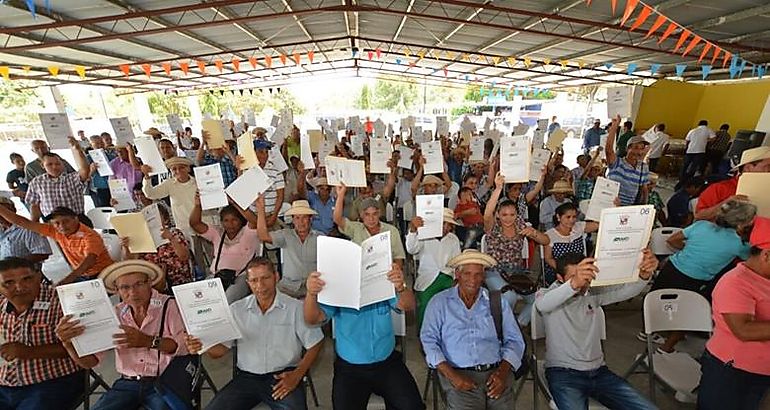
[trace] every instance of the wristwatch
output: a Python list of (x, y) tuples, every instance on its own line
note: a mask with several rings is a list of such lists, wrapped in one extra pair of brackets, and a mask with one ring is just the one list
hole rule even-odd
[(159, 349), (162, 338), (159, 336), (154, 336), (152, 340), (150, 348), (153, 349)]

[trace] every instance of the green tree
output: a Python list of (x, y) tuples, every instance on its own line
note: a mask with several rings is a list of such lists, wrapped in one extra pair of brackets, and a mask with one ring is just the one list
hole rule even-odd
[(38, 117), (36, 113), (44, 104), (34, 90), (29, 88), (20, 89), (28, 85), (25, 81), (16, 80), (12, 83), (0, 80), (0, 122), (29, 122), (38, 121)]
[(372, 107), (372, 98), (370, 90), (368, 85), (364, 84), (362, 87), (359, 95), (354, 102), (354, 107), (357, 109), (366, 110), (370, 110)]
[(166, 115), (174, 113), (178, 114), (182, 117), (190, 117), (190, 112), (187, 106), (182, 99), (175, 95), (171, 95), (158, 92), (152, 92), (147, 94), (147, 101), (151, 112), (156, 118), (160, 117), (164, 119)]
[(376, 80), (372, 101), (372, 104), (374, 109), (391, 110), (402, 113), (413, 108), (419, 98), (418, 85), (413, 81), (408, 81), (402, 80), (396, 81), (385, 78)]

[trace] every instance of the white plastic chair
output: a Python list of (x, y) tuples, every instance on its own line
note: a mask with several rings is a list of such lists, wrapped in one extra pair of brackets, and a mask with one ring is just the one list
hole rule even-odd
[(485, 234), (483, 235), (482, 236), (480, 242), (480, 251), (483, 253), (487, 253), (488, 250), (487, 245), (487, 235)]
[(113, 234), (105, 234), (107, 233), (101, 235), (109, 254), (113, 261), (117, 262), (122, 260), (122, 248), (121, 244), (120, 239), (117, 235)]
[(578, 206), (580, 213), (584, 215), (587, 213), (589, 205), (590, 205), (590, 199), (585, 199), (580, 201)]
[(652, 230), (651, 241), (650, 240), (652, 252), (656, 255), (664, 256), (674, 254), (677, 250), (669, 246), (666, 241), (672, 235), (682, 230), (681, 228), (675, 227), (661, 227)]
[(91, 209), (85, 215), (92, 221), (94, 229), (99, 230), (110, 230), (114, 229), (109, 219), (118, 212), (112, 207), (100, 207)]
[(388, 202), (386, 205), (386, 216), (385, 218), (387, 222), (392, 224), (395, 218), (395, 214), (394, 209), (392, 203)]
[(661, 289), (649, 293), (645, 296), (643, 309), (644, 321), (644, 331), (647, 336), (647, 347), (645, 352), (639, 356), (627, 373), (626, 377), (632, 373), (638, 366), (645, 366), (648, 370), (651, 400), (655, 403), (655, 385), (656, 379), (676, 392), (689, 396), (693, 394), (699, 383), (701, 375), (701, 366), (692, 356), (684, 352), (664, 353), (656, 353), (653, 347), (652, 336), (655, 332), (676, 331), (686, 331), (711, 333), (713, 328), (710, 303), (701, 295), (692, 291), (676, 289)]
[(72, 269), (62, 253), (57, 243), (52, 238), (46, 237), (47, 240), (52, 251), (52, 254), (42, 263), (42, 272), (51, 282), (56, 283), (60, 281), (70, 273)]

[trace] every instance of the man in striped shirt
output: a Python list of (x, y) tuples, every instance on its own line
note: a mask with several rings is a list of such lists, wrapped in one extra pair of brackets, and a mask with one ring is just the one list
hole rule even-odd
[(20, 409), (53, 410), (65, 408), (72, 408), (83, 392), (85, 378), (81, 370), (70, 357), (55, 334), (55, 326), (62, 317), (56, 292), (52, 286), (41, 281), (41, 275), (34, 267), (32, 262), (19, 258), (8, 258), (0, 261), (0, 333), (3, 343), (0, 347), (0, 355), (5, 360), (0, 367), (0, 409)]
[(613, 118), (609, 131), (605, 149), (608, 166), (608, 179), (621, 183), (619, 197), (622, 206), (647, 203), (648, 194), (647, 185), (649, 181), (649, 168), (643, 161), (650, 144), (640, 136), (635, 136), (629, 139), (625, 157), (621, 157), (616, 154), (615, 145), (620, 117)]

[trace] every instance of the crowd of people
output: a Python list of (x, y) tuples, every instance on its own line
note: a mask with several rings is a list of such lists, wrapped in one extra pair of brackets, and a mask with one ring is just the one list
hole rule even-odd
[[(299, 128), (293, 127), (285, 138), (269, 138), (266, 128), (231, 127), (251, 133), (257, 162), (271, 183), (246, 209), (233, 202), (217, 210), (203, 210), (193, 168), (218, 163), (226, 187), (242, 176), (245, 156), (231, 139), (217, 148), (206, 131), (196, 138), (190, 128), (168, 137), (154, 127), (144, 133), (155, 141), (168, 172), (159, 174), (141, 160), (133, 144), (113, 144), (110, 133), (69, 139), (76, 169), (39, 139), (30, 144), (38, 159), (26, 164), (21, 154), (10, 154), (15, 167), (7, 177), (10, 191), (29, 209), (29, 219), (20, 215), (11, 199), (0, 196), (0, 357), (0, 409), (56, 409), (79, 400), (85, 388), (83, 372), (102, 363), (105, 353), (79, 356), (71, 341), (85, 330), (76, 318), (62, 315), (55, 286), (97, 278), (122, 301), (115, 308), (122, 332), (115, 335), (115, 369), (120, 377), (94, 405), (93, 409), (173, 409), (156, 383), (174, 357), (204, 352), (201, 341), (186, 331), (170, 288), (207, 277), (220, 278), (242, 339), (207, 347), (205, 355), (218, 360), (235, 348), (236, 375), (206, 406), (210, 409), (250, 409), (262, 402), (275, 409), (306, 409), (303, 380), (318, 359), (325, 337), (324, 324), (334, 322), (334, 353), (332, 400), (334, 409), (364, 409), (372, 394), (382, 396), (388, 409), (425, 409), (416, 383), (396, 346), (391, 313), (416, 310), (418, 332), (427, 367), (436, 370), (447, 406), (452, 409), (500, 409), (513, 407), (513, 380), (527, 364), (525, 333), (534, 315), (542, 318), (546, 334), (546, 379), (558, 409), (586, 408), (589, 396), (614, 409), (655, 409), (648, 398), (606, 367), (601, 344), (604, 322), (600, 307), (638, 296), (651, 281), (653, 289), (690, 289), (713, 302), (715, 332), (702, 359), (703, 375), (698, 402), (701, 409), (717, 408), (724, 402), (744, 403), (739, 408), (757, 408), (770, 383), (770, 309), (770, 219), (758, 215), (752, 199), (736, 193), (738, 177), (744, 173), (770, 172), (770, 146), (748, 149), (723, 180), (706, 185), (704, 177), (720, 171), (730, 140), (726, 125), (713, 134), (704, 120), (688, 134), (685, 160), (677, 190), (665, 204), (654, 171), (666, 154), (669, 138), (662, 123), (641, 134), (618, 116), (604, 128), (599, 120), (584, 133), (583, 149), (573, 170), (564, 165), (565, 153), (558, 148), (530, 183), (505, 183), (494, 139), (486, 138), (483, 159), (471, 161), (469, 134), (435, 135), (443, 150), (443, 173), (426, 173), (426, 160), (409, 129), (391, 139), (392, 153), (387, 174), (366, 173), (366, 187), (330, 186), (323, 159), (314, 153), (314, 169), (304, 168)], [(639, 280), (630, 284), (591, 288), (598, 271), (592, 254), (599, 221), (587, 220), (579, 204), (591, 198), (598, 176), (620, 183), (616, 206), (654, 205), (657, 226), (685, 228), (667, 240), (677, 253), (662, 262), (648, 250), (640, 251)], [(323, 272), (317, 272), (317, 241), (322, 235), (344, 238), (357, 243), (388, 231), (393, 265), (387, 275), (396, 297), (355, 309), (320, 304), (318, 296), (326, 285)], [(113, 207), (109, 179), (125, 179), (138, 210), (156, 203), (161, 214), (163, 244), (154, 253), (131, 253), (129, 238), (121, 238), (122, 254), (116, 261), (85, 213), (84, 194), (98, 207)], [(369, 143), (375, 138), (368, 120), (364, 127), (349, 129), (328, 155), (369, 161)], [(444, 194), (441, 236), (422, 240), (418, 232), (427, 222), (415, 214), (416, 196)], [(41, 267), (56, 245), (72, 270), (54, 284), (43, 275)], [(87, 151), (104, 149), (113, 176), (101, 176)], [(657, 335), (661, 352), (672, 352), (683, 334)], [(363, 151), (356, 155), (351, 145), (354, 137), (362, 139)], [(551, 134), (560, 126), (554, 117), (544, 133)]]

